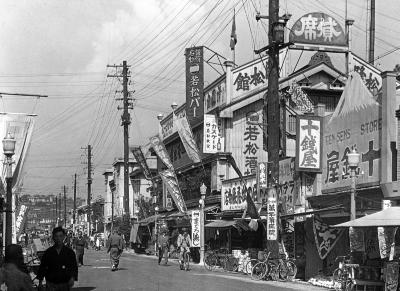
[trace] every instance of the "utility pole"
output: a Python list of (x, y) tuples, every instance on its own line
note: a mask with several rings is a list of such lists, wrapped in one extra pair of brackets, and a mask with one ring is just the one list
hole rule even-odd
[[(122, 100), (123, 102), (123, 106), (121, 109), (118, 105), (118, 110), (122, 109), (123, 113), (121, 117), (124, 135), (124, 192), (123, 198), (124, 218), (129, 220), (130, 216), (129, 209), (129, 126), (131, 122), (130, 114), (129, 113), (129, 109), (133, 109), (132, 98), (129, 97), (130, 93), (128, 90), (129, 66), (125, 60), (122, 65), (108, 65), (107, 67), (122, 68), (122, 74), (108, 75), (108, 77), (115, 77), (119, 78), (122, 77), (122, 81), (123, 91), (122, 89), (123, 96)], [(121, 100), (120, 98), (116, 100)]]
[(373, 66), (374, 60), (374, 53), (375, 33), (375, 0), (370, 0), (370, 6), (371, 4), (370, 10), (370, 18), (369, 37), (369, 50), (368, 63), (372, 64)]
[(88, 235), (91, 235), (91, 189), (92, 179), (91, 175), (92, 169), (92, 164), (91, 159), (92, 155), (91, 153), (92, 149), (91, 145), (88, 145), (87, 149), (88, 159), (88, 164), (87, 183), (87, 195), (88, 215), (87, 214), (88, 221)]
[(58, 216), (58, 198), (56, 194), (55, 200), (56, 204), (55, 215), (55, 226), (57, 226)]
[[(59, 206), (58, 213), (59, 222), (61, 221), (61, 201), (62, 201), (61, 197), (61, 193), (59, 193), (58, 206)], [(62, 225), (59, 223), (58, 226)]]
[(75, 172), (74, 177), (74, 185), (73, 192), (74, 190), (73, 195), (73, 227), (75, 230), (76, 216), (76, 191), (77, 183), (76, 185), (77, 181), (77, 175)]
[(63, 188), (64, 196), (64, 228), (68, 227), (67, 226), (67, 206), (66, 191), (66, 187), (64, 184)]

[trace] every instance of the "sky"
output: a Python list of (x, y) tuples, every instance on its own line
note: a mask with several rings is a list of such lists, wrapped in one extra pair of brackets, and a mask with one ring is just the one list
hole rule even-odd
[[(147, 143), (149, 137), (157, 133), (157, 113), (167, 114), (171, 112), (170, 103), (175, 102), (182, 104), (185, 98), (185, 71), (184, 48), (196, 45), (205, 45), (226, 58), (231, 58), (229, 44), (233, 12), (235, 7), (238, 44), (235, 52), (237, 64), (242, 64), (256, 58), (252, 50), (267, 45), (267, 20), (256, 22), (255, 15), (257, 11), (268, 16), (268, 0), (120, 0), (116, 1), (96, 0), (1, 0), (0, 8), (0, 92), (17, 93), (44, 94), (48, 98), (14, 97), (3, 95), (0, 99), (0, 111), (32, 113), (38, 114), (30, 150), (23, 173), (23, 194), (58, 194), (64, 184), (68, 187), (68, 195), (72, 195), (73, 175), (78, 173), (78, 196), (86, 197), (86, 154), (84, 148), (89, 144), (93, 146), (93, 197), (105, 194), (103, 172), (112, 165), (115, 158), (123, 156), (123, 137), (117, 98), (122, 97), (115, 91), (123, 89), (119, 79), (107, 78), (107, 74), (116, 74), (115, 69), (107, 68), (107, 64), (121, 64), (124, 59), (130, 65), (131, 79), (129, 90), (134, 92), (134, 108), (131, 112), (130, 145), (139, 145)], [(400, 1), (394, 0), (376, 1), (376, 27), (375, 56), (378, 57), (400, 46), (400, 28), (397, 15), (400, 11)], [(344, 27), (345, 0), (280, 0), (280, 14), (287, 13), (293, 14), (288, 26), (308, 12), (320, 11), (330, 14)], [(352, 29), (353, 51), (363, 58), (366, 54), (367, 1), (348, 0), (348, 17), (356, 21)], [(395, 64), (399, 63), (400, 51), (398, 50), (376, 60), (376, 66), (382, 70), (392, 70)], [(312, 53), (290, 52), (287, 59), (291, 71), (308, 62)], [(336, 54), (331, 56), (336, 66), (343, 67), (344, 56)], [(206, 66), (206, 85), (218, 76)]]

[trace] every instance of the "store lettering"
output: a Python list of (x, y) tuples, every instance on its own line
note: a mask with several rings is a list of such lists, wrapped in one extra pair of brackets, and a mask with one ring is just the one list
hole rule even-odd
[(350, 139), (351, 135), (351, 129), (345, 129), (336, 133), (336, 135), (332, 134), (330, 134), (324, 137), (325, 141), (325, 143), (329, 145), (334, 143), (337, 142), (339, 143), (347, 140)]
[(361, 129), (361, 135), (362, 135), (374, 132), (374, 131), (378, 131), (382, 130), (382, 120), (380, 117), (379, 119), (373, 120), (372, 121), (361, 124), (360, 131)]

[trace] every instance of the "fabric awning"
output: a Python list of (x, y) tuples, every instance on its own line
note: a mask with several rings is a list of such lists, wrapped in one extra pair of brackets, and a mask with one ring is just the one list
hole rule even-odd
[(396, 226), (400, 226), (400, 207), (391, 207), (384, 210), (350, 221), (332, 226), (335, 227), (375, 227)]
[(235, 221), (217, 220), (205, 225), (205, 228), (226, 228), (233, 227), (236, 223), (236, 221)]

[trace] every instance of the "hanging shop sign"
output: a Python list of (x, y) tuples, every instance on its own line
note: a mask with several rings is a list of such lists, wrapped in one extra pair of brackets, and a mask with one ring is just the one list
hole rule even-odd
[(187, 211), (186, 205), (181, 192), (179, 186), (177, 179), (173, 170), (168, 169), (163, 171), (159, 172), (159, 174), (163, 182), (165, 183), (167, 190), (171, 195), (179, 211), (183, 213)]
[(257, 170), (258, 185), (259, 189), (266, 189), (268, 185), (267, 186), (268, 168), (268, 163), (266, 162), (262, 162), (258, 163), (258, 172)]
[(268, 198), (267, 209), (268, 212), (267, 217), (267, 240), (277, 240), (278, 229), (277, 222), (277, 201), (276, 197), (270, 197)]
[(339, 49), (347, 46), (346, 35), (340, 24), (330, 15), (320, 12), (312, 12), (304, 15), (294, 23), (293, 27), (290, 30), (289, 41), (300, 47), (311, 49), (319, 49), (323, 50), (324, 47), (329, 47), (332, 49), (336, 47)]
[(157, 155), (167, 168), (173, 171), (174, 171), (174, 169), (171, 161), (167, 151), (163, 142), (158, 135), (157, 135), (150, 138), (150, 142), (152, 146), (152, 147)]
[(331, 227), (315, 216), (314, 215), (313, 222), (313, 227), (315, 242), (317, 249), (319, 255), (322, 260), (326, 258), (329, 253), (333, 248), (344, 232), (344, 230)]
[(279, 161), (279, 183), (280, 191), (281, 195), (280, 196), (283, 214), (294, 214), (294, 199), (295, 193), (298, 189), (295, 186), (295, 158), (287, 158)]
[(389, 261), (393, 260), (393, 259), (395, 247), (395, 238), (398, 227), (378, 227), (377, 229), (378, 235), (378, 239), (380, 255), (381, 259), (389, 258)]
[(247, 192), (250, 192), (253, 199), (253, 201), (257, 201), (257, 193), (256, 176), (251, 176), (253, 177), (248, 177), (244, 178), (244, 185), (240, 179), (236, 179), (226, 180), (222, 182), (221, 199), (221, 211), (237, 210), (241, 210), (245, 209), (246, 204)]
[[(161, 134), (162, 140), (163, 140), (167, 138), (176, 132), (177, 132), (177, 130), (174, 123), (174, 119), (172, 114), (170, 114), (160, 122), (161, 128)], [(175, 110), (175, 114), (176, 118), (182, 118), (186, 116), (186, 108), (187, 107), (183, 106)]]
[(16, 232), (17, 236), (21, 234), (22, 230), (23, 223), (26, 217), (27, 206), (25, 205), (21, 205), (19, 211), (16, 221), (15, 225), (16, 229)]
[(201, 162), (201, 153), (200, 153), (197, 145), (194, 139), (194, 136), (191, 128), (186, 117), (182, 117), (184, 118), (176, 118), (174, 122), (183, 145), (187, 154), (189, 158), (193, 163), (197, 163)]
[(214, 83), (207, 87), (204, 94), (205, 110), (205, 112), (209, 112), (217, 107), (226, 103), (226, 81), (224, 76), (223, 78), (215, 80), (215, 86)]
[(332, 190), (342, 188), (349, 187), (351, 183), (350, 174), (350, 169), (348, 161), (348, 154), (355, 148), (360, 155), (360, 161), (359, 166), (356, 172), (357, 176), (357, 185), (361, 187), (379, 184), (380, 180), (380, 175), (379, 170), (381, 157), (381, 153), (379, 137), (382, 130), (382, 119), (379, 115), (379, 105), (373, 98), (370, 92), (365, 86), (358, 74), (353, 73), (349, 79), (341, 98), (335, 111), (331, 117), (326, 117), (324, 121), (322, 185), (322, 191)]
[(186, 62), (186, 110), (188, 119), (190, 123), (199, 118), (203, 116), (204, 112), (204, 72), (203, 51), (203, 47), (192, 47), (190, 48), (186, 48), (185, 52)]
[(365, 85), (368, 89), (373, 95), (377, 94), (382, 88), (382, 82), (381, 71), (376, 68), (372, 65), (368, 63), (361, 58), (351, 53), (349, 61), (350, 62), (350, 66), (349, 70), (358, 73)]
[(317, 116), (298, 116), (297, 119), (296, 150), (296, 171), (321, 172), (322, 168), (321, 166), (322, 150), (322, 118)]
[(131, 149), (132, 153), (135, 158), (136, 161), (139, 165), (142, 170), (144, 175), (147, 180), (152, 180), (152, 177), (151, 172), (143, 153), (140, 147), (135, 147)]
[(192, 212), (192, 219), (191, 223), (192, 235), (192, 247), (200, 247), (200, 243), (201, 237), (200, 239), (201, 233), (200, 234), (201, 222), (201, 214), (199, 210), (195, 210), (193, 211)]
[(218, 153), (224, 151), (224, 141), (223, 132), (222, 119), (215, 116), (216, 115), (204, 114), (203, 141), (203, 153)]

